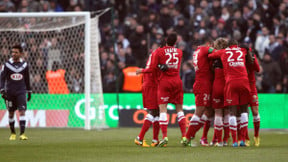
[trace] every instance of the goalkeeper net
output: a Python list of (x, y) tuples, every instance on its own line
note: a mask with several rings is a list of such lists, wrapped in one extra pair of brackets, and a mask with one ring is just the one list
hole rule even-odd
[[(0, 64), (2, 64), (10, 58), (10, 47), (16, 44), (20, 44), (24, 50), (23, 58), (29, 63), (30, 79), (33, 93), (32, 97), (32, 101), (28, 103), (28, 109), (26, 114), (28, 127), (84, 127), (85, 129), (98, 128), (106, 128), (107, 126), (104, 108), (98, 46), (100, 40), (100, 36), (98, 28), (98, 15), (92, 17), (89, 12), (68, 12), (64, 13), (10, 13), (0, 14), (0, 44), (1, 60)], [(9, 114), (5, 112), (1, 119), (5, 118)], [(1, 108), (3, 113), (5, 110)]]

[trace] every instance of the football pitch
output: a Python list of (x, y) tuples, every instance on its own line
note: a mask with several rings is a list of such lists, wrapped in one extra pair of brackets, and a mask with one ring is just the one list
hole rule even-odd
[[(81, 129), (27, 129), (26, 134), (30, 139), (26, 141), (22, 141), (18, 140), (18, 135), (16, 141), (9, 141), (9, 128), (0, 128), (0, 161), (3, 162), (59, 162), (72, 162), (76, 161), (87, 162), (115, 162), (136, 162), (163, 161), (168, 162), (197, 161), (219, 161), (223, 162), (240, 161), (265, 161), (269, 162), (288, 161), (288, 131), (264, 131), (260, 132), (261, 138), (261, 147), (256, 147), (252, 146), (244, 148), (222, 147), (183, 147), (180, 143), (180, 130), (177, 128), (168, 128), (168, 132), (169, 142), (167, 148), (143, 148), (134, 144), (134, 139), (138, 134), (141, 128), (118, 128), (99, 131), (94, 130), (88, 131)], [(151, 128), (145, 137), (150, 144), (152, 136)], [(197, 133), (196, 141), (198, 142), (203, 130)], [(252, 129), (249, 133), (252, 144), (253, 144), (253, 132)], [(211, 140), (212, 129), (209, 130), (209, 136)]]

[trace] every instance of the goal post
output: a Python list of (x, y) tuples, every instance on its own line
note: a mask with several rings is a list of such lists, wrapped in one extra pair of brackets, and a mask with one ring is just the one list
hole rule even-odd
[[(0, 13), (0, 35), (1, 40), (0, 51), (9, 51), (9, 47), (19, 42), (25, 49), (24, 59), (27, 59), (30, 66), (31, 81), (33, 93), (40, 94), (42, 102), (33, 101), (33, 110), (37, 111), (37, 107), (41, 109), (41, 104), (54, 105), (57, 109), (61, 109), (61, 105), (65, 105), (62, 107), (68, 107), (69, 111), (65, 110), (68, 114), (68, 121), (66, 126), (62, 124), (61, 127), (79, 127), (79, 122), (83, 122), (85, 131), (95, 128), (107, 128), (105, 116), (105, 110), (103, 110), (103, 97), (101, 75), (98, 46), (100, 42), (100, 38), (98, 26), (98, 19), (101, 14), (92, 17), (90, 12), (48, 12), (46, 13)], [(47, 77), (47, 71), (54, 71), (53, 67), (55, 62), (59, 62), (61, 69), (65, 69), (65, 78), (66, 84), (54, 84), (54, 88), (61, 90), (53, 93), (51, 90), (52, 85)], [(85, 96), (85, 108), (78, 111), (86, 116), (78, 119), (77, 115), (73, 115), (74, 111), (76, 112), (75, 103), (69, 102), (77, 96), (81, 96), (81, 94)], [(45, 101), (45, 96), (53, 97), (53, 101)], [(69, 93), (61, 92), (64, 88), (68, 89)], [(2, 57), (1, 64), (9, 57)], [(55, 121), (60, 120), (55, 117)], [(41, 73), (38, 71), (42, 68)], [(41, 78), (37, 77), (39, 74)], [(83, 79), (84, 83), (80, 81)]]

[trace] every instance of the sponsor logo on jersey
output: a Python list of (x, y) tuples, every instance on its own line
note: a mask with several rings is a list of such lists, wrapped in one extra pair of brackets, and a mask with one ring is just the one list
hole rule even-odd
[(230, 99), (226, 99), (227, 103), (231, 104), (232, 102), (232, 100)]
[(244, 66), (244, 62), (229, 62), (229, 66), (234, 67), (242, 66), (243, 67)]
[(24, 75), (17, 73), (13, 73), (15, 74), (11, 74), (10, 77), (11, 79), (16, 81), (21, 80), (22, 80), (23, 76)]
[(127, 75), (130, 76), (137, 76), (136, 73), (137, 72), (128, 72)]
[(215, 99), (214, 97), (213, 101), (216, 103), (220, 103), (221, 100), (219, 99)]
[(169, 97), (161, 97), (161, 101), (162, 99), (165, 103), (166, 102), (169, 100)]

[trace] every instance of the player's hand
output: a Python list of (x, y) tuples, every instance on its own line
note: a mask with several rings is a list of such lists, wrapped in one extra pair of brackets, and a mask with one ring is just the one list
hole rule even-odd
[(7, 99), (7, 95), (4, 89), (2, 89), (0, 90), (1, 96), (5, 101)]
[(164, 72), (168, 70), (168, 66), (165, 64), (158, 64), (158, 68), (162, 71)]
[(136, 75), (138, 75), (142, 73), (142, 68), (140, 68), (136, 70)]
[(30, 92), (32, 91), (28, 92), (27, 101), (29, 102), (31, 100), (31, 96), (32, 92)]

